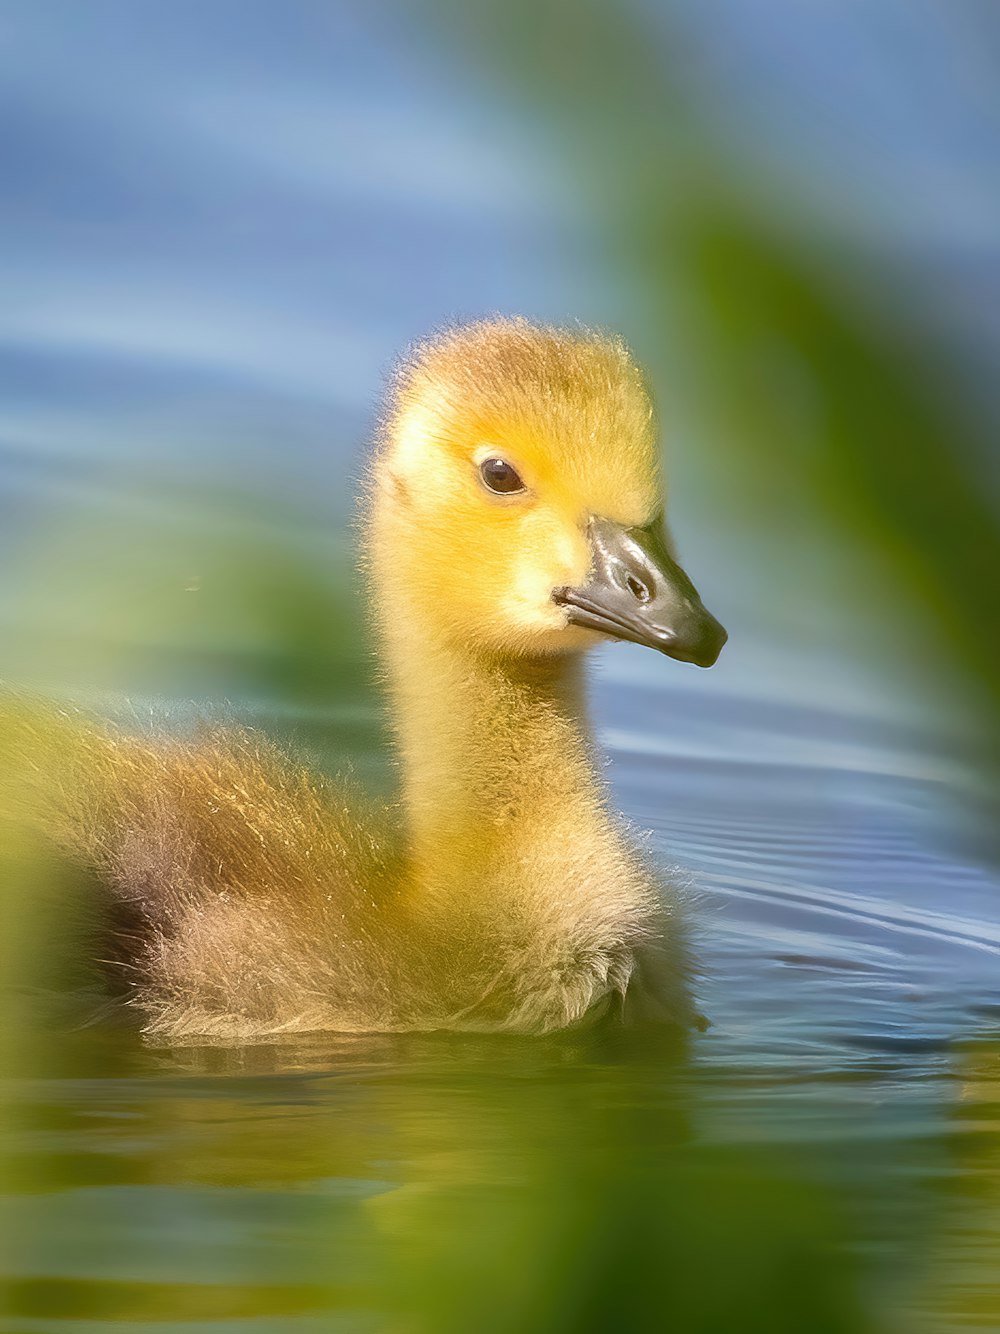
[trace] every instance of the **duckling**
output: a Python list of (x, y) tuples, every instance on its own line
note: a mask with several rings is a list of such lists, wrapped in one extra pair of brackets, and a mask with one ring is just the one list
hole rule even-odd
[(194, 740), (148, 740), (93, 727), (60, 748), (64, 773), (60, 811), (48, 820), (59, 841), (106, 885), (114, 918), (112, 966), (149, 1033), (162, 1040), (251, 1039), (282, 1032), (372, 1032), (447, 1029), (544, 1033), (616, 1011), (687, 1024), (692, 1015), (679, 893), (664, 886), (627, 825), (611, 811), (585, 709), (582, 663), (586, 651), (609, 638), (645, 645), (681, 661), (711, 667), (727, 638), (674, 558), (666, 537), (654, 415), (642, 375), (619, 338), (498, 318), (450, 330), (417, 346), (395, 374), (370, 465), (363, 505), (363, 566), (401, 768), (399, 805), (378, 808), (341, 784), (315, 777), (251, 732), (209, 731)]

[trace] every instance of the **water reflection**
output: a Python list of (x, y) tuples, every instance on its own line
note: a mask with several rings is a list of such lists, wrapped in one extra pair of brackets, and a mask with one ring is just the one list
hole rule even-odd
[(955, 1056), (956, 1100), (950, 1114), (949, 1158), (937, 1187), (940, 1201), (940, 1221), (927, 1281), (910, 1305), (913, 1320), (923, 1327), (957, 1327), (988, 1330), (1000, 1327), (1000, 1283), (997, 1271), (997, 1257), (1000, 1253), (1000, 1041), (995, 1034), (1000, 1012), (995, 1006), (989, 1016), (995, 1036), (966, 1044)]
[(56, 1321), (61, 1309), (94, 1319), (225, 1320), (279, 1315), (295, 1330), (298, 1317), (336, 1311), (338, 1319), (367, 1318), (376, 1326), (435, 1330), (660, 1328), (665, 1317), (685, 1330), (801, 1329), (805, 1320), (829, 1330), (868, 1329), (865, 1268), (856, 1243), (848, 1247), (842, 1187), (779, 1147), (706, 1135), (700, 1106), (713, 1096), (682, 1054), (623, 1051), (615, 1040), (526, 1042), (436, 1038), (301, 1044), (235, 1053), (212, 1049), (146, 1054), (110, 1049), (105, 1035), (84, 1038), (102, 1068), (123, 1062), (118, 1079), (22, 1086), (17, 1113), (20, 1199), (13, 1302), (17, 1316)]

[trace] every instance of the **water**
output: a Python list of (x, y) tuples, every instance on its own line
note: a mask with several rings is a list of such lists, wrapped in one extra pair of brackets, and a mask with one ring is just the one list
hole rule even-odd
[(682, 670), (626, 648), (607, 653), (594, 699), (617, 797), (630, 819), (652, 831), (658, 858), (693, 872), (702, 1007), (712, 1023), (685, 1054), (618, 1034), (515, 1040), (446, 1036), (350, 1039), (323, 1036), (251, 1046), (160, 1049), (106, 1028), (64, 1033), (26, 1059), (27, 1073), (9, 1088), (14, 1129), (7, 1260), (13, 1330), (303, 1330), (395, 1328), (398, 1321), (429, 1329), (659, 1328), (654, 1313), (670, 1313), (681, 1329), (786, 1328), (995, 1327), (1000, 1115), (1000, 922), (995, 877), (957, 852), (940, 826), (947, 760), (921, 753), (913, 733), (848, 716), (687, 687)]
[[(109, 1025), (21, 1030), (14, 1001), (7, 1015), (3, 1107), (5, 1331), (257, 1334), (316, 1331), (825, 1331), (1000, 1329), (1000, 883), (975, 843), (974, 797), (946, 724), (874, 674), (862, 633), (827, 601), (830, 552), (809, 546), (813, 515), (743, 513), (708, 433), (682, 421), (672, 450), (672, 512), (686, 565), (733, 635), (719, 667), (706, 675), (622, 645), (599, 655), (593, 710), (617, 803), (690, 888), (705, 1030), (682, 1052), (650, 1033), (569, 1035), (534, 1041), (440, 1035), (160, 1049)], [(407, 341), (455, 315), (500, 308), (611, 325), (642, 341), (641, 302), (609, 255), (594, 204), (575, 195), (537, 117), (488, 97), (476, 68), (367, 7), (296, 4), (6, 4), (0, 23), (4, 173), (0, 379), (0, 674), (121, 712), (225, 710), (304, 744), (317, 761), (384, 785), (387, 770), (345, 542), (354, 483), (384, 369)], [(779, 161), (791, 175), (833, 150), (841, 186), (804, 210), (881, 269), (888, 253), (906, 268), (913, 309), (949, 313), (957, 346), (987, 360), (995, 306), (970, 237), (992, 236), (996, 192), (959, 189), (976, 151), (989, 155), (987, 79), (953, 129), (958, 159), (901, 108), (938, 50), (936, 30), (891, 4), (893, 57), (859, 90), (853, 38), (796, 25), (793, 59), (786, 56), (790, 16), (750, 21), (679, 5), (702, 47), (697, 100), (725, 125), (735, 156)], [(957, 116), (958, 61), (933, 93)], [(730, 100), (737, 48), (742, 92)]]

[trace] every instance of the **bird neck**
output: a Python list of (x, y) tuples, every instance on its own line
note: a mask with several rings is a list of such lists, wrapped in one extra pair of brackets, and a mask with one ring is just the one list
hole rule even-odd
[(411, 853), (419, 879), (446, 870), (460, 871), (467, 862), (481, 870), (493, 851), (508, 862), (514, 848), (525, 854), (578, 819), (590, 825), (603, 816), (602, 786), (596, 774), (585, 713), (582, 664), (576, 655), (500, 659), (452, 645), (422, 643), (404, 634), (389, 646), (389, 674), (402, 766), (402, 790)]

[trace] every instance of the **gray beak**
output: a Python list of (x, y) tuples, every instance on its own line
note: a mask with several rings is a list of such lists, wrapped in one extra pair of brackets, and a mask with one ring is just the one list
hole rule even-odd
[(728, 637), (720, 623), (706, 610), (689, 578), (668, 552), (663, 526), (658, 522), (646, 528), (626, 528), (607, 519), (593, 518), (588, 530), (592, 551), (590, 578), (580, 587), (563, 587), (553, 590), (553, 601), (566, 608), (571, 623), (616, 638), (655, 648), (673, 658), (705, 667), (714, 665)]

